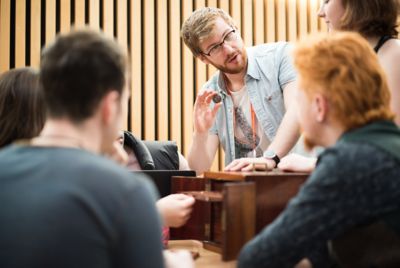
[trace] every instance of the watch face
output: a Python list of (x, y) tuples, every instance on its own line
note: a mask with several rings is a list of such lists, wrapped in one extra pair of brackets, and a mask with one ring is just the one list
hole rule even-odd
[(264, 152), (263, 156), (266, 158), (272, 159), (273, 158), (276, 156), (275, 152), (270, 150), (268, 150)]

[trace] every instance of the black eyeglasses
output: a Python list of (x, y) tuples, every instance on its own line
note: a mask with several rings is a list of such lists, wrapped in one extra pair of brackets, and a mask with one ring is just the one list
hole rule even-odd
[(234, 29), (231, 30), (231, 31), (226, 34), (221, 42), (215, 45), (210, 49), (208, 53), (202, 52), (203, 55), (210, 56), (215, 56), (221, 53), (223, 45), (226, 43), (224, 42), (231, 42), (236, 40), (237, 38), (236, 30)]

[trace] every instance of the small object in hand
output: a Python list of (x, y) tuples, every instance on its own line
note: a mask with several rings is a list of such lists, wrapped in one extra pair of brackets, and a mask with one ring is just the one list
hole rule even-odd
[(212, 99), (214, 103), (218, 103), (222, 101), (222, 99), (220, 95), (219, 94), (215, 94), (217, 95), (214, 95)]

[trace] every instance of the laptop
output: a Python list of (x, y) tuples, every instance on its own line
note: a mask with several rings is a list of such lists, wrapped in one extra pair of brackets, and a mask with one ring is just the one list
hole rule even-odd
[(176, 176), (191, 176), (195, 177), (197, 173), (193, 170), (141, 170), (139, 171), (132, 171), (132, 173), (135, 173), (144, 174), (152, 180), (156, 186), (159, 192), (161, 198), (171, 194), (171, 177)]

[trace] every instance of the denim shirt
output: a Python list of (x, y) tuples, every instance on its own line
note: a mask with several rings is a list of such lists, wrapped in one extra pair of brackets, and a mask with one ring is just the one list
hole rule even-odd
[[(253, 106), (257, 119), (265, 133), (268, 139), (272, 142), (285, 113), (283, 94), (283, 88), (286, 84), (295, 80), (296, 76), (291, 60), (288, 53), (290, 47), (288, 43), (284, 42), (278, 42), (276, 43), (264, 44), (247, 48), (248, 64), (247, 73), (245, 77), (245, 83), (248, 93), (250, 101)], [(235, 159), (234, 138), (233, 109), (233, 103), (231, 98), (225, 89), (222, 75), (219, 71), (202, 87), (217, 91), (222, 96), (222, 106), (217, 113), (216, 120), (213, 126), (209, 131), (210, 134), (215, 134), (219, 136), (219, 140), (225, 152), (225, 166)]]

